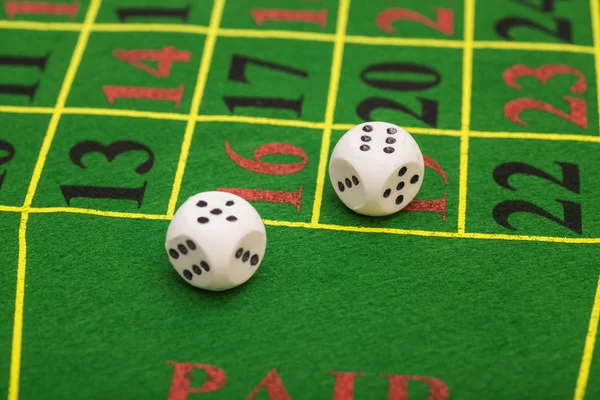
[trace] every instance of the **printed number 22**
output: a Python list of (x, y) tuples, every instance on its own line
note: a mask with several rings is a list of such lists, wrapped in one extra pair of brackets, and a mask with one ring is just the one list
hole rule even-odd
[[(532, 213), (546, 218), (579, 234), (582, 234), (582, 216), (580, 203), (556, 199), (562, 205), (563, 211), (563, 219), (558, 218), (542, 208), (532, 203), (522, 200), (508, 200), (498, 203), (493, 210), (493, 217), (496, 222), (502, 226), (512, 230), (517, 230), (508, 222), (509, 218), (513, 213), (520, 212)], [(532, 175), (556, 184), (576, 194), (580, 194), (580, 184), (579, 169), (576, 164), (557, 162), (562, 170), (562, 181), (545, 172), (528, 164), (519, 162), (510, 162), (501, 164), (494, 170), (493, 175), (495, 182), (500, 186), (512, 191), (517, 191), (507, 182), (512, 175), (519, 174)]]

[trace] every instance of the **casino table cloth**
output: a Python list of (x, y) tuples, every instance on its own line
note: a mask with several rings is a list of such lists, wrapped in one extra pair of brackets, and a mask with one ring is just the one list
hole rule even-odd
[[(0, 23), (0, 392), (9, 400), (115, 399), (396, 400), (496, 399), (501, 400), (600, 399), (600, 363), (594, 355), (600, 311), (600, 134), (599, 130), (600, 10), (599, 0), (147, 0), (1, 0)], [(258, 271), (246, 284), (223, 293), (195, 289), (176, 274), (165, 250), (165, 233), (175, 211), (189, 196), (202, 191), (228, 191), (249, 200), (261, 215), (267, 231), (267, 251)], [(387, 217), (363, 217), (346, 208), (336, 195), (327, 173), (329, 155), (338, 139), (351, 127), (366, 121), (385, 121), (404, 127), (419, 143), (426, 166), (422, 189), (405, 210)]]

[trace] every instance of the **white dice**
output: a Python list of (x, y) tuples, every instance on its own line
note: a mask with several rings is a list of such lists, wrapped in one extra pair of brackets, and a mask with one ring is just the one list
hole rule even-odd
[(212, 191), (197, 194), (187, 199), (176, 212), (168, 227), (165, 246), (170, 262), (179, 275), (187, 282), (196, 287), (213, 291), (223, 291), (243, 284), (253, 276), (262, 262), (266, 248), (266, 232), (261, 217), (253, 206), (244, 199), (231, 193)]
[(337, 143), (332, 153), (329, 164), (329, 177), (337, 195), (346, 206), (357, 213), (369, 216), (379, 216), (390, 215), (399, 211), (405, 207), (415, 198), (421, 187), (424, 176), (424, 161), (420, 148), (412, 136), (399, 126), (384, 122), (368, 122), (356, 126), (345, 133)]

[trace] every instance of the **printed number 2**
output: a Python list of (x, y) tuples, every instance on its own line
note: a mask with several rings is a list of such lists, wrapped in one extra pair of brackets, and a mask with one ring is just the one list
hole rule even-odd
[(436, 20), (433, 20), (417, 12), (408, 9), (396, 8), (390, 8), (383, 11), (377, 16), (376, 21), (377, 26), (383, 31), (387, 33), (395, 33), (395, 29), (392, 27), (392, 23), (398, 20), (405, 20), (418, 22), (428, 27), (438, 31), (449, 37), (453, 36), (454, 30), (454, 10), (443, 8), (437, 8), (434, 10), (436, 14)]
[[(509, 223), (509, 217), (514, 213), (519, 212), (532, 213), (548, 219), (577, 233), (582, 235), (582, 216), (580, 203), (556, 199), (562, 205), (563, 211), (563, 219), (558, 218), (542, 208), (532, 203), (522, 200), (508, 200), (498, 203), (493, 210), (493, 217), (496, 222), (502, 226), (512, 230), (517, 230)], [(535, 176), (558, 185), (576, 194), (580, 194), (580, 186), (579, 167), (575, 164), (557, 162), (562, 171), (562, 181), (545, 172), (528, 164), (519, 162), (508, 162), (500, 165), (493, 171), (493, 178), (498, 185), (512, 191), (517, 190), (508, 183), (509, 178), (513, 175), (520, 174)]]

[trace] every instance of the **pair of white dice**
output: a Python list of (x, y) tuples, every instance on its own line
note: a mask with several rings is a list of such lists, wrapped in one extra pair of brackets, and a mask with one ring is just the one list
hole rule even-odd
[[(261, 217), (253, 206), (243, 198), (226, 192), (203, 192), (190, 197), (179, 207), (168, 228), (165, 246), (171, 263), (180, 276), (191, 285), (208, 290), (218, 291), (230, 289), (244, 283), (254, 275), (263, 260), (266, 248), (266, 232)], [(336, 144), (330, 160), (329, 171), (331, 182), (338, 196), (347, 207), (358, 213), (371, 216), (389, 215), (399, 211), (412, 201), (423, 183), (424, 163), (420, 148), (410, 134), (398, 126), (383, 122), (368, 122), (357, 126), (346, 133)]]

